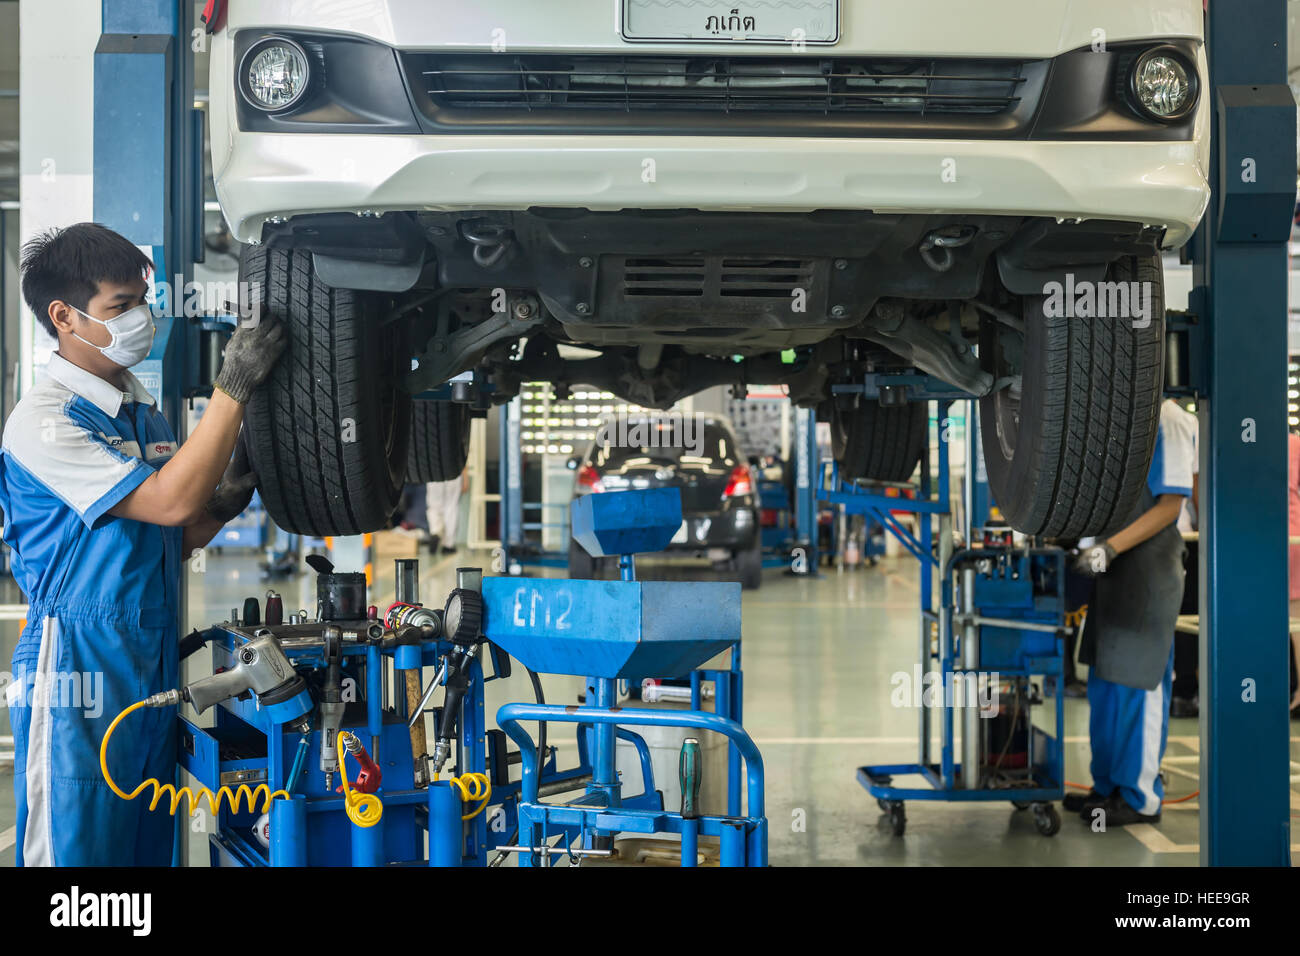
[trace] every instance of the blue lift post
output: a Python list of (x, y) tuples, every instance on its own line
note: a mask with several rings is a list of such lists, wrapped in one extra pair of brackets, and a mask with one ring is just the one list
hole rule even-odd
[(966, 401), (965, 424), (966, 453), (965, 482), (965, 508), (963, 538), (968, 548), (971, 544), (973, 530), (985, 526), (990, 516), (992, 503), (987, 480), (987, 471), (979, 431), (979, 406), (977, 401)]
[(523, 486), (521, 438), (521, 401), (516, 397), (502, 406), (499, 427), (499, 493), (498, 522), (503, 572), (510, 575), (524, 541), (523, 516)]
[(792, 562), (792, 573), (818, 576), (818, 506), (817, 493), (818, 479), (815, 473), (819, 463), (816, 433), (816, 410), (794, 408), (795, 433), (793, 441), (796, 470), (794, 511), (796, 523), (794, 548), (796, 560)]
[(1287, 246), (1295, 200), (1296, 113), (1287, 80), (1287, 4), (1282, 0), (1240, 0), (1209, 3), (1207, 39), (1214, 113), (1210, 178), (1214, 191), (1208, 212), (1193, 240), (1194, 284), (1191, 307), (1207, 337), (1201, 416), (1200, 600), (1202, 693), (1200, 835), (1203, 865), (1287, 865), (1290, 860), (1287, 560), (1287, 428), (1285, 415), (1288, 291)]
[(102, 0), (102, 34), (95, 52), (94, 87), (94, 218), (149, 251), (157, 267), (155, 279), (175, 283), (165, 304), (169, 317), (159, 318), (153, 350), (135, 372), (154, 395), (179, 438), (183, 438), (185, 399), (197, 376), (197, 356), (191, 324), (183, 316), (184, 284), (191, 279), (193, 263), (202, 259), (203, 139), (202, 113), (193, 108), (193, 59), (190, 36), (193, 25), (193, 5), (166, 0)]
[[(525, 500), (525, 489), (523, 479), (523, 455), (521, 445), (522, 407), (521, 398), (517, 396), (501, 406), (498, 441), (499, 449), (499, 533), (501, 542), (502, 572), (508, 575), (522, 574), (523, 565), (567, 567), (567, 552), (561, 556), (546, 553), (539, 547), (535, 550), (528, 545), (528, 531), (544, 535), (546, 527), (561, 525), (567, 529), (567, 522), (547, 522), (547, 512), (564, 508), (567, 515), (568, 504), (549, 504), (542, 501), (530, 502)], [(525, 521), (525, 513), (538, 512), (537, 521)]]

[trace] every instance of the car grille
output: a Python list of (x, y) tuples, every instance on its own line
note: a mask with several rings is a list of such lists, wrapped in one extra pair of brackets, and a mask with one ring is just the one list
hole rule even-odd
[(890, 58), (718, 57), (585, 55), (471, 55), (407, 54), (417, 68), (423, 92), (437, 109), (460, 111), (522, 110), (527, 112), (565, 110), (630, 113), (676, 111), (824, 114), (900, 113), (917, 115), (996, 114), (1011, 110), (1020, 99), (1025, 67), (1021, 60)]
[(815, 265), (808, 260), (790, 259), (707, 257), (675, 257), (667, 258), (627, 257), (610, 263), (620, 271), (623, 294), (630, 297), (665, 297), (776, 298), (788, 300), (795, 289), (808, 289), (815, 281)]

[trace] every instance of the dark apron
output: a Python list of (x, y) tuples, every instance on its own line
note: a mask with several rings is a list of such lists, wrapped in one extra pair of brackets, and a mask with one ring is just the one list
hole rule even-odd
[[(1116, 557), (1109, 570), (1097, 578), (1094, 601), (1087, 614), (1079, 652), (1080, 661), (1090, 667), (1092, 673), (1106, 681), (1148, 691), (1160, 685), (1166, 671), (1184, 587), (1184, 543), (1175, 521), (1142, 544)], [(1155, 505), (1155, 498), (1146, 486), (1130, 522)]]

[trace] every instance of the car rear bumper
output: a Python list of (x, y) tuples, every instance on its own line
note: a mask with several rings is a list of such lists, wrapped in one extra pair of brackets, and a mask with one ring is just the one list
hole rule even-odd
[(1165, 245), (1173, 248), (1188, 240), (1208, 203), (1207, 156), (1203, 138), (1183, 142), (1134, 142), (875, 140), (703, 136), (691, 138), (473, 135), (284, 134), (236, 132), (215, 177), (218, 196), (233, 233), (241, 241), (259, 240), (265, 219), (331, 211), (381, 211), (517, 209), (546, 206), (607, 210), (630, 208), (790, 211), (868, 209), (880, 213), (936, 213), (1051, 216), (1060, 219), (1110, 219), (1166, 228)]
[(711, 548), (741, 550), (752, 547), (759, 532), (757, 509), (746, 507), (734, 507), (713, 515), (687, 516), (684, 521), (685, 532), (683, 540), (676, 540), (667, 548), (668, 553), (678, 553), (693, 552)]

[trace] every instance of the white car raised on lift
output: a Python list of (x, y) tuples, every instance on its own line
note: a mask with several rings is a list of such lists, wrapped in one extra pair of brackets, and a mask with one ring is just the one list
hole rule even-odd
[[(1140, 494), (1155, 437), (1163, 367), (1163, 288), (1159, 252), (1187, 241), (1207, 204), (1208, 112), (1201, 0), (1000, 0), (801, 0), (500, 0), (489, 5), (437, 0), (229, 0), (215, 25), (210, 80), (213, 169), (219, 198), (263, 307), (289, 324), (292, 354), (249, 408), (253, 454), (267, 507), (282, 527), (310, 533), (352, 533), (384, 523), (402, 481), (454, 476), (464, 464), (470, 403), (507, 400), (524, 381), (595, 385), (657, 408), (712, 385), (779, 384), (830, 424), (843, 475), (904, 481), (924, 447), (925, 407), (894, 373), (918, 369), (980, 397), (990, 486), (1005, 515), (1018, 529), (1063, 537), (1103, 532), (1125, 523)], [(470, 370), (475, 382), (448, 402), (411, 399)], [(870, 397), (832, 388), (867, 381)]]

